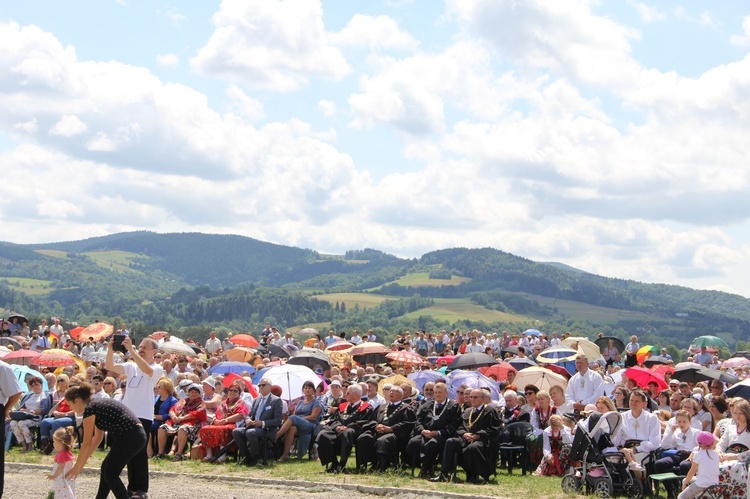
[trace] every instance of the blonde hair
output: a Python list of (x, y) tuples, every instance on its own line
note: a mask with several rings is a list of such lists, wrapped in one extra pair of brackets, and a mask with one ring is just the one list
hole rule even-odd
[(602, 396), (598, 398), (596, 402), (597, 404), (601, 403), (607, 406), (607, 408), (611, 411), (617, 411), (617, 409), (612, 401), (609, 397), (605, 396)]
[(162, 388), (170, 394), (168, 395), (174, 395), (175, 390), (173, 381), (167, 377), (162, 377), (157, 381), (156, 386), (158, 388)]
[(552, 426), (563, 426), (563, 417), (557, 414), (554, 414), (549, 417), (549, 425)]
[(69, 451), (73, 448), (76, 439), (75, 434), (75, 430), (73, 426), (67, 426), (69, 427), (59, 428), (53, 435), (53, 440), (59, 442), (64, 446), (65, 450)]

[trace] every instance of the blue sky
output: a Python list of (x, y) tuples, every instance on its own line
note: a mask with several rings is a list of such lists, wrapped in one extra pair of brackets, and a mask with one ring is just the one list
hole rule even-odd
[(390, 0), (374, 2), (300, 0), (164, 1), (6, 2), (0, 9), (0, 167), (17, 187), (0, 196), (0, 217), (9, 240), (20, 243), (70, 240), (135, 229), (231, 233), (333, 253), (370, 246), (408, 258), (449, 246), (494, 247), (540, 261), (557, 261), (606, 276), (730, 291), (750, 297), (750, 257), (748, 135), (750, 108), (750, 6), (745, 2), (639, 2), (467, 0)]

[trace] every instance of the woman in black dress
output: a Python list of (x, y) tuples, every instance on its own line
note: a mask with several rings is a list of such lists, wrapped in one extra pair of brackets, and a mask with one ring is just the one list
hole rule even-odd
[(84, 383), (79, 386), (70, 388), (66, 391), (65, 398), (69, 406), (78, 414), (82, 414), (84, 434), (77, 460), (67, 477), (74, 478), (82, 471), (88, 459), (101, 442), (106, 431), (112, 439), (112, 445), (101, 466), (100, 482), (96, 499), (107, 499), (110, 490), (117, 499), (129, 499), (129, 495), (125, 486), (120, 478), (120, 473), (131, 459), (146, 446), (147, 438), (144, 429), (139, 420), (131, 410), (120, 402), (107, 398), (90, 399), (93, 391), (91, 384)]

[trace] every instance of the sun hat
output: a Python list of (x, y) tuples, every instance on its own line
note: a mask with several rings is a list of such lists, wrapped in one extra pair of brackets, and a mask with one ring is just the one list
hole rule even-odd
[(196, 390), (203, 394), (203, 391), (202, 386), (196, 383), (191, 383), (187, 388), (186, 392), (189, 392), (193, 390)]
[(178, 385), (180, 388), (184, 389), (193, 384), (191, 380), (189, 379), (184, 379), (180, 381)]
[(216, 380), (211, 375), (203, 380), (202, 381), (203, 384), (206, 384), (212, 387), (214, 387), (216, 384)]
[(712, 445), (716, 440), (715, 436), (711, 433), (706, 431), (702, 431), (697, 434), (696, 441), (699, 446), (706, 447)]

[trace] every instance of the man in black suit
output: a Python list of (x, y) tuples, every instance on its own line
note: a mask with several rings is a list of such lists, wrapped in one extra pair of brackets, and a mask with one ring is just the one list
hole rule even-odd
[(466, 473), (468, 482), (475, 483), (485, 483), (492, 474), (495, 463), (492, 448), (498, 433), (499, 421), (497, 411), (484, 403), (484, 394), (482, 389), (472, 389), (469, 397), (473, 407), (466, 410), (462, 417), (462, 423), (455, 436), (446, 441), (443, 453), (441, 473), (431, 481), (439, 482), (448, 481), (456, 468), (456, 456), (460, 453), (462, 466)]
[(254, 466), (262, 459), (265, 465), (266, 456), (265, 448), (261, 455), (259, 439), (267, 439), (273, 443), (277, 432), (282, 423), (282, 417), (283, 405), (281, 399), (271, 394), (271, 380), (264, 378), (258, 383), (259, 395), (254, 402), (248, 418), (245, 422), (245, 427), (236, 428), (232, 433), (233, 438), (239, 449), (239, 453), (244, 457), (245, 465)]
[(385, 472), (390, 464), (398, 465), (398, 457), (401, 446), (400, 442), (406, 442), (416, 421), (415, 413), (412, 407), (403, 402), (403, 391), (401, 387), (395, 386), (389, 392), (390, 403), (381, 405), (378, 409), (374, 420), (368, 423), (362, 433), (356, 439), (356, 451), (357, 469), (361, 471), (365, 470), (368, 464), (377, 461), (376, 469), (380, 472)]
[(457, 428), (461, 425), (461, 409), (458, 402), (448, 399), (448, 389), (445, 383), (439, 382), (434, 385), (434, 399), (423, 404), (417, 413), (417, 421), (406, 448), (407, 457), (413, 468), (421, 463), (420, 478), (431, 478), (436, 463), (443, 450), (446, 440), (456, 435)]
[(357, 383), (348, 387), (346, 393), (346, 402), (340, 404), (339, 409), (322, 428), (317, 437), (318, 453), (322, 465), (327, 466), (326, 472), (333, 473), (340, 473), (345, 467), (356, 439), (361, 434), (366, 424), (372, 419), (373, 410), (367, 402), (361, 400), (362, 389)]

